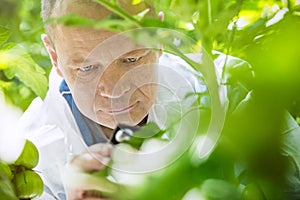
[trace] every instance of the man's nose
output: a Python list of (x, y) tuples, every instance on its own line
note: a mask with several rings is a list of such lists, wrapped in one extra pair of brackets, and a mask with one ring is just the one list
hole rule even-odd
[(113, 84), (112, 83), (110, 87), (108, 84), (109, 83), (101, 83), (99, 87), (99, 92), (100, 96), (113, 99), (114, 98), (119, 98), (121, 97), (130, 91), (130, 89), (129, 84), (118, 84), (113, 86)]
[(113, 70), (106, 70), (102, 75), (99, 81), (98, 87), (99, 93), (100, 96), (108, 98), (120, 98), (131, 90), (130, 83), (129, 79), (128, 79), (124, 73), (117, 72)]

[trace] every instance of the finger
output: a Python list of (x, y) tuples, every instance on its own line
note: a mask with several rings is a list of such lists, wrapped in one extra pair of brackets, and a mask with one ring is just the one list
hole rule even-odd
[(68, 200), (109, 200), (109, 198), (104, 195), (103, 194), (101, 191), (97, 190), (86, 190), (78, 189), (72, 190), (68, 190)]
[(79, 199), (81, 200), (87, 198), (103, 198), (109, 196), (116, 193), (118, 189), (118, 186), (114, 183), (108, 180), (107, 179), (80, 172), (72, 171), (72, 169), (66, 171), (64, 176), (65, 176), (66, 189), (67, 199)]
[(89, 197), (87, 198), (82, 199), (85, 200), (110, 200), (107, 198), (101, 198), (93, 197)]
[(82, 199), (87, 200), (91, 200), (93, 199), (98, 200), (102, 199), (100, 200), (108, 199), (101, 191), (97, 190), (86, 190), (84, 191), (83, 191), (82, 195)]
[(98, 153), (104, 156), (110, 156), (112, 152), (113, 148), (113, 145), (112, 145), (108, 143), (97, 143), (99, 144), (95, 144), (89, 147), (86, 152), (89, 152)]
[(71, 159), (70, 164), (71, 165), (77, 169), (83, 171), (89, 172), (93, 172), (102, 170), (105, 166), (107, 166), (110, 160), (110, 157), (106, 156), (104, 156), (98, 153), (93, 153), (88, 152), (78, 155), (75, 156)]

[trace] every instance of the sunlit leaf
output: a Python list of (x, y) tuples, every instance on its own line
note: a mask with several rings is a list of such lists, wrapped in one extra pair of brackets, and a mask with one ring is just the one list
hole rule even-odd
[(137, 14), (136, 17), (138, 20), (142, 20), (150, 11), (150, 9), (148, 8), (144, 10)]
[(177, 15), (181, 17), (181, 19), (187, 21), (187, 20), (191, 20), (191, 18), (197, 10), (198, 6), (198, 1), (194, 0), (180, 1), (182, 0), (174, 0), (171, 2), (170, 9), (170, 10), (177, 14)]
[(132, 0), (132, 5), (136, 5), (142, 2), (144, 0)]
[(10, 57), (7, 52), (7, 51), (0, 50), (0, 70), (2, 70), (8, 67), (8, 63), (10, 62)]
[(12, 79), (12, 78), (16, 77), (22, 82), (29, 87), (35, 92), (35, 94), (43, 98), (45, 96), (47, 89), (47, 85), (48, 85), (44, 70), (38, 66), (26, 52), (22, 49), (17, 46), (16, 46), (6, 50), (6, 54), (9, 58), (7, 63), (3, 63), (6, 65), (6, 69), (4, 71), (5, 74), (8, 79)]
[(6, 103), (14, 105), (24, 110), (29, 106), (31, 102), (36, 96), (32, 90), (28, 87), (23, 84), (17, 83), (13, 81), (4, 81), (0, 80), (0, 91), (4, 94), (4, 98)]

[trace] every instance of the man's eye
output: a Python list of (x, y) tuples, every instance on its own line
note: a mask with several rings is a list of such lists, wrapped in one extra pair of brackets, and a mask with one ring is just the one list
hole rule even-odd
[(133, 58), (126, 58), (122, 61), (124, 62), (133, 63), (133, 62), (137, 62), (141, 57), (135, 58), (131, 57)]
[(87, 66), (81, 67), (78, 69), (82, 72), (87, 72), (91, 70), (95, 67), (94, 65), (91, 65)]

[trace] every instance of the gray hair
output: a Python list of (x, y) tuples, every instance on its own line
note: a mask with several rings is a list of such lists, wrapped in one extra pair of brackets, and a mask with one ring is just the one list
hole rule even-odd
[(53, 9), (56, 3), (56, 0), (42, 0), (41, 5), (42, 5), (41, 9), (41, 13), (42, 15), (43, 21), (45, 21), (49, 18), (51, 17)]

